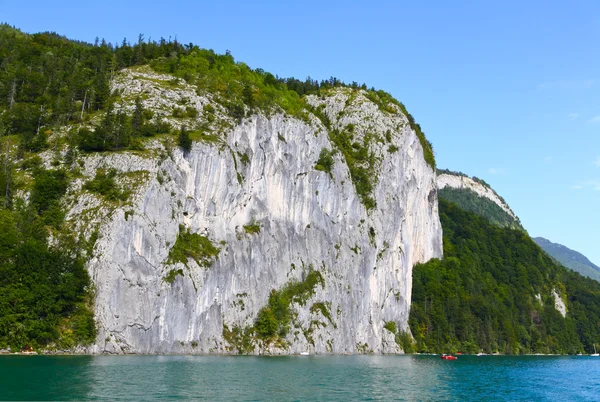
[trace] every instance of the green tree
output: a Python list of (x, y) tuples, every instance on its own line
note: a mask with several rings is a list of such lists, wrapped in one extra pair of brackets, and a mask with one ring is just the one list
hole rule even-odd
[(135, 106), (134, 111), (131, 122), (132, 132), (132, 136), (140, 136), (142, 133), (142, 128), (144, 124), (144, 111), (143, 107), (142, 102), (139, 96), (135, 100)]
[(178, 142), (179, 146), (183, 149), (184, 153), (187, 154), (191, 151), (192, 147), (192, 141), (188, 132), (185, 126), (182, 126), (179, 133), (178, 138)]

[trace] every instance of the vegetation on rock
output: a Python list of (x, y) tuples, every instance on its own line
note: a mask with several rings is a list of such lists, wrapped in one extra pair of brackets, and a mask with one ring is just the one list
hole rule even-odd
[(182, 126), (179, 133), (178, 138), (178, 144), (183, 150), (185, 154), (187, 154), (191, 151), (192, 147), (192, 141), (189, 133), (185, 126)]
[(388, 93), (382, 90), (376, 90), (373, 89), (366, 94), (367, 98), (376, 104), (377, 104), (380, 110), (390, 113), (396, 113), (395, 109), (392, 105), (396, 105), (407, 118), (410, 126), (417, 136), (423, 149), (425, 160), (431, 168), (435, 170), (436, 164), (432, 145), (426, 138), (419, 124), (415, 122), (414, 118), (407, 110), (404, 104), (395, 99)]
[(189, 229), (185, 228), (181, 224), (177, 240), (169, 252), (167, 263), (173, 264), (179, 262), (187, 266), (188, 258), (193, 259), (199, 266), (208, 268), (212, 263), (219, 253), (220, 249), (212, 244), (212, 243), (207, 237), (194, 233), (190, 233)]
[(243, 226), (244, 230), (247, 234), (256, 234), (260, 233), (261, 229), (260, 223), (257, 222), (253, 220), (247, 224)]
[(103, 169), (98, 169), (93, 179), (84, 184), (83, 189), (100, 195), (109, 201), (125, 201), (130, 195), (128, 191), (121, 190), (115, 180), (117, 173), (116, 169), (110, 169), (107, 171)]
[(226, 350), (231, 351), (235, 350), (240, 355), (253, 353), (255, 347), (255, 335), (254, 328), (249, 326), (244, 328), (239, 326), (235, 326), (230, 329), (227, 325), (224, 324), (222, 334), (224, 339), (229, 345)]
[[(294, 316), (294, 312), (291, 307), (295, 302), (303, 306), (315, 293), (317, 285), (324, 286), (324, 280), (321, 273), (311, 268), (302, 281), (293, 281), (288, 283), (282, 288), (278, 290), (273, 289), (270, 293), (267, 305), (260, 309), (253, 326), (241, 327), (235, 326), (230, 329), (226, 324), (223, 328), (223, 337), (229, 345), (228, 350), (236, 350), (238, 354), (245, 354), (253, 352), (257, 341), (261, 341), (267, 344), (275, 343), (280, 346), (286, 345), (284, 339), (288, 333)], [(315, 303), (311, 308), (312, 312), (320, 311), (332, 323), (328, 304), (322, 303)]]
[(184, 274), (183, 270), (181, 269), (171, 269), (163, 279), (166, 282), (170, 284), (172, 284), (175, 280), (177, 276), (183, 276)]
[(397, 327), (395, 322), (391, 321), (385, 323), (384, 328), (393, 333), (394, 334), (396, 334), (397, 330)]
[(352, 180), (356, 190), (367, 210), (372, 209), (376, 207), (376, 202), (372, 195), (376, 179), (375, 168), (377, 159), (373, 151), (369, 150), (373, 135), (368, 133), (364, 137), (362, 143), (354, 141), (354, 126), (350, 124), (342, 130), (334, 129), (330, 130), (330, 138), (335, 145), (342, 153), (348, 166)]
[(315, 168), (317, 170), (327, 172), (331, 175), (331, 171), (334, 163), (333, 152), (325, 148), (323, 148), (319, 154), (319, 158), (316, 163)]
[(273, 289), (270, 294), (268, 304), (259, 311), (254, 327), (258, 337), (267, 340), (277, 337), (283, 338), (287, 335), (292, 317), (290, 308), (293, 303), (304, 305), (309, 298), (314, 295), (316, 286), (319, 284), (324, 287), (324, 280), (320, 272), (314, 270), (310, 270), (303, 281), (298, 281), (290, 282), (278, 291)]

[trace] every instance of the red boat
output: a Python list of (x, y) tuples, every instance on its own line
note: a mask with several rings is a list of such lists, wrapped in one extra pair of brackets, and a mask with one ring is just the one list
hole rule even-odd
[(441, 359), (448, 360), (457, 360), (457, 357), (455, 356), (443, 354), (441, 357)]

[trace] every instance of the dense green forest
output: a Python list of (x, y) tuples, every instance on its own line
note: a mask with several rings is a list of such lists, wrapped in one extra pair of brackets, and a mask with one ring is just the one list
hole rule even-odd
[[(415, 266), (413, 273), (413, 297), (409, 324), (415, 340), (415, 350), (423, 352), (496, 352), (512, 354), (529, 353), (565, 353), (592, 352), (594, 343), (600, 343), (600, 284), (558, 265), (537, 246), (525, 232), (496, 226), (476, 214), (468, 212), (449, 202), (440, 199), (440, 213), (444, 234), (444, 258)], [(566, 319), (555, 309), (554, 290), (567, 305)]]
[(51, 246), (48, 239), (50, 232), (59, 235), (64, 216), (59, 205), (60, 199), (66, 190), (67, 174), (62, 170), (49, 171), (38, 166), (32, 169), (34, 180), (29, 204), (25, 205), (19, 201), (13, 206), (0, 208), (0, 348), (11, 347), (14, 351), (26, 347), (41, 347), (52, 343), (61, 348), (69, 348), (79, 344), (86, 344), (94, 339), (96, 332), (93, 316), (90, 306), (90, 281), (81, 256), (73, 246), (73, 240), (64, 237)]

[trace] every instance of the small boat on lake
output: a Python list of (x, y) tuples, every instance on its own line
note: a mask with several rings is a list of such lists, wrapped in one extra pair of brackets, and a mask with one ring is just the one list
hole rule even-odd
[(457, 360), (457, 357), (455, 356), (444, 354), (441, 357), (441, 359), (446, 360)]

